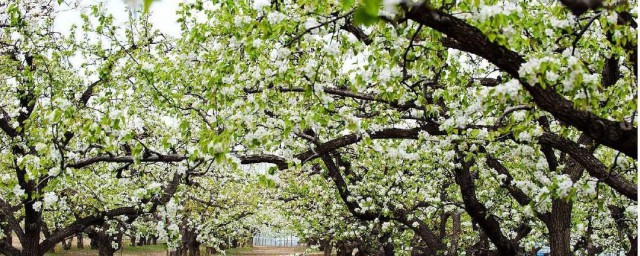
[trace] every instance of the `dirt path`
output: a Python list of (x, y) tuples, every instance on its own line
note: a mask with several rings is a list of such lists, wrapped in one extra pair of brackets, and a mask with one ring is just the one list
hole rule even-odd
[[(233, 254), (229, 255), (242, 255), (246, 256), (255, 255), (262, 255), (277, 256), (284, 255), (303, 254), (306, 248), (302, 247), (274, 247), (260, 246), (256, 246), (247, 251), (240, 252)], [(322, 252), (316, 252), (312, 253), (308, 253), (304, 255), (323, 255)]]

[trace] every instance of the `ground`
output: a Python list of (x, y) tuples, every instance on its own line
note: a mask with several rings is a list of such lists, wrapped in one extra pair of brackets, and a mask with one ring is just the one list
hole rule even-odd
[[(235, 248), (226, 251), (226, 255), (243, 256), (259, 255), (268, 256), (293, 255), (322, 255), (324, 253), (304, 247), (280, 247), (259, 246), (255, 247)], [(165, 244), (157, 244), (159, 245), (136, 246), (132, 247), (132, 246), (125, 245), (123, 249), (116, 252), (115, 256), (167, 256)], [(85, 249), (80, 249), (76, 248), (77, 242), (75, 237), (72, 242), (72, 249), (68, 250), (63, 250), (60, 244), (56, 247), (55, 253), (47, 253), (46, 256), (95, 256), (99, 254), (96, 250), (90, 250), (89, 247), (90, 239), (86, 238), (84, 240)], [(13, 245), (21, 249), (18, 239), (14, 237), (13, 241)]]
[[(236, 248), (228, 250), (227, 251), (226, 255), (249, 256), (261, 255), (266, 256), (293, 255), (322, 255), (322, 253), (315, 251), (311, 252), (308, 248), (302, 247), (267, 247), (259, 246), (261, 247), (245, 248)], [(126, 247), (122, 250), (118, 251), (115, 255), (120, 256), (166, 256), (166, 250), (164, 245), (150, 245), (148, 246)], [(60, 248), (56, 248), (56, 253), (48, 253), (47, 256), (93, 256), (98, 255), (96, 250), (71, 248), (71, 250), (65, 251)], [(306, 254), (305, 251), (309, 251)]]
[(285, 255), (302, 254), (306, 251), (308, 252), (303, 255), (322, 255), (321, 252), (314, 251), (312, 252), (306, 248), (302, 247), (278, 247), (256, 246), (258, 247), (234, 249), (228, 252), (227, 255), (244, 255), (248, 256), (253, 255)]

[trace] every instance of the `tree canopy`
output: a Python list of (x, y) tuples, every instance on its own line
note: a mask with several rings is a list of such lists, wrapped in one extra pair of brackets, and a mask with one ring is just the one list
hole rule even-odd
[[(635, 1), (424, 1), (380, 0), (302, 1), (280, 0), (220, 1), (199, 0), (183, 2), (177, 10), (181, 32), (177, 38), (160, 33), (148, 20), (149, 1), (121, 27), (101, 4), (89, 5), (80, 1), (19, 0), (0, 4), (0, 179), (0, 222), (5, 238), (15, 234), (22, 247), (16, 247), (7, 239), (0, 241), (0, 252), (9, 255), (43, 255), (58, 243), (80, 232), (103, 234), (111, 240), (120, 228), (130, 236), (151, 235), (168, 242), (170, 250), (193, 253), (201, 245), (224, 250), (268, 227), (289, 230), (309, 243), (348, 256), (355, 248), (360, 255), (494, 255), (534, 254), (543, 245), (549, 245), (553, 255), (596, 255), (607, 251), (637, 255), (637, 14)], [(82, 22), (67, 35), (52, 29), (62, 7), (82, 10)], [(100, 254), (112, 254), (119, 244), (109, 242)]]

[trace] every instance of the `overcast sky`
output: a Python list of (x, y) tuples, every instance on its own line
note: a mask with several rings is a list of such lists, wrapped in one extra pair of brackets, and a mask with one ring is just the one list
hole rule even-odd
[[(176, 12), (179, 3), (184, 1), (182, 0), (161, 0), (153, 3), (150, 9), (151, 17), (150, 19), (153, 25), (163, 33), (174, 36), (178, 36), (180, 31), (179, 25), (176, 22), (177, 17)], [(126, 22), (128, 16), (127, 11), (128, 6), (127, 2), (136, 0), (94, 0), (90, 1), (82, 1), (83, 4), (94, 2), (96, 3), (101, 2), (105, 3), (108, 13), (113, 14), (114, 15), (116, 24), (121, 24)], [(69, 10), (69, 8), (61, 7), (64, 12), (58, 15), (55, 25), (56, 30), (63, 33), (68, 33), (71, 25), (76, 24), (80, 25), (81, 21), (80, 16), (80, 10)]]

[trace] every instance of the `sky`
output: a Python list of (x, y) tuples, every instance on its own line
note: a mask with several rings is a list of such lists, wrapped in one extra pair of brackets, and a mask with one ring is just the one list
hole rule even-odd
[[(153, 3), (150, 8), (150, 20), (155, 28), (168, 35), (175, 36), (179, 36), (180, 28), (176, 21), (177, 17), (176, 12), (179, 3), (184, 1), (182, 0), (161, 0)], [(127, 8), (129, 8), (129, 3), (133, 3), (135, 5), (136, 0), (91, 0), (89, 1), (83, 0), (81, 4), (87, 4), (103, 2), (106, 8), (108, 13), (113, 14), (116, 24), (124, 24), (127, 20), (128, 15)], [(72, 24), (81, 25), (80, 12), (82, 11), (69, 8), (70, 7), (62, 6), (60, 8), (61, 12), (58, 16), (54, 25), (56, 31), (63, 33), (69, 33), (69, 30)], [(136, 2), (142, 2), (141, 0)], [(140, 3), (140, 8), (142, 8)]]

